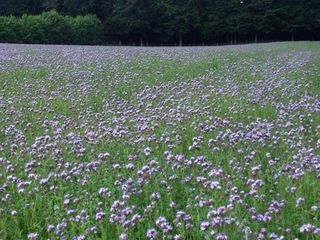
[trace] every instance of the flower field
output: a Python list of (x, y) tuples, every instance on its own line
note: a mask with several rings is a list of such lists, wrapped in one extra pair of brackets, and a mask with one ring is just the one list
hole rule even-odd
[(320, 239), (320, 43), (314, 42), (285, 43), (275, 43), (213, 47), (154, 48), (27, 45), (0, 44), (0, 239), (7, 240), (69, 239), (73, 240), (108, 239), (194, 240), (209, 239), (223, 240), (228, 239)]

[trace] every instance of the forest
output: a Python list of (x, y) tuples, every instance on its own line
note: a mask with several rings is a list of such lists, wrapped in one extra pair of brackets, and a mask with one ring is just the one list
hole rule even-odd
[(320, 40), (320, 0), (314, 0), (188, 0), (0, 0), (0, 42), (39, 43), (71, 44), (140, 45), (212, 45), (295, 40)]

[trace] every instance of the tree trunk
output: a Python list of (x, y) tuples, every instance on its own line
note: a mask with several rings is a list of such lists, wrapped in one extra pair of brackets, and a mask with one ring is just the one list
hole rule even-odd
[(291, 35), (291, 41), (294, 41), (295, 39), (294, 32), (292, 32)]
[(140, 46), (143, 46), (143, 40), (144, 39), (140, 38)]
[(181, 35), (179, 35), (179, 46), (181, 47), (183, 44), (183, 40)]
[(258, 35), (259, 34), (255, 33), (254, 40), (255, 43), (259, 42), (258, 41)]

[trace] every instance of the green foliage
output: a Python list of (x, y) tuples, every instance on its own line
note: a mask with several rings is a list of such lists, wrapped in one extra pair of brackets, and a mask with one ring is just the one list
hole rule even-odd
[[(0, 0), (0, 15), (21, 17), (24, 13), (28, 15), (18, 19), (0, 19), (0, 41), (5, 42), (48, 43), (96, 44), (103, 43), (104, 35), (109, 41), (127, 44), (153, 45), (168, 44), (173, 45), (192, 44), (233, 43), (282, 40), (320, 40), (320, 0), (314, 0), (193, 0), (63, 0)], [(15, 26), (22, 21), (22, 38), (18, 30), (10, 30), (20, 28)], [(38, 19), (29, 15), (40, 14), (44, 12)]]
[(96, 16), (90, 15), (73, 17), (60, 15), (57, 11), (50, 11), (49, 12), (45, 12), (40, 15), (27, 15), (25, 14), (20, 17), (11, 16), (5, 17), (0, 17), (0, 42), (20, 43), (36, 43), (59, 44), (98, 44), (102, 42), (103, 36), (103, 29), (102, 24)]
[(96, 17), (93, 15), (87, 15), (85, 16), (77, 16), (76, 18), (72, 19), (72, 24), (74, 35), (73, 43), (78, 44), (98, 44), (102, 42), (103, 36), (103, 29), (101, 21)]
[(178, 37), (179, 41), (179, 45), (182, 45), (183, 41), (183, 37), (187, 34), (191, 33), (193, 31), (197, 28), (200, 21), (199, 16), (199, 10), (197, 5), (197, 1), (193, 0), (184, 1), (162, 0), (160, 5), (164, 10), (163, 19), (162, 19), (165, 33), (166, 32), (169, 37)]
[(12, 16), (5, 17), (1, 16), (0, 17), (0, 41), (3, 42), (19, 42), (22, 40), (19, 38), (20, 34), (19, 29), (20, 29), (19, 22), (18, 22), (16, 17)]
[(43, 24), (44, 24), (43, 20), (41, 16), (36, 16), (24, 15), (19, 19), (17, 19), (21, 28), (21, 41), (25, 43), (39, 43), (46, 42), (45, 39), (45, 32), (43, 28)]

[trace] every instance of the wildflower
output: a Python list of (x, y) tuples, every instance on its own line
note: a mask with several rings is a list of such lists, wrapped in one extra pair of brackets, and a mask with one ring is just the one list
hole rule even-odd
[(152, 239), (151, 240), (156, 238), (157, 236), (157, 231), (154, 229), (149, 229), (147, 230), (147, 234), (146, 234), (148, 239)]

